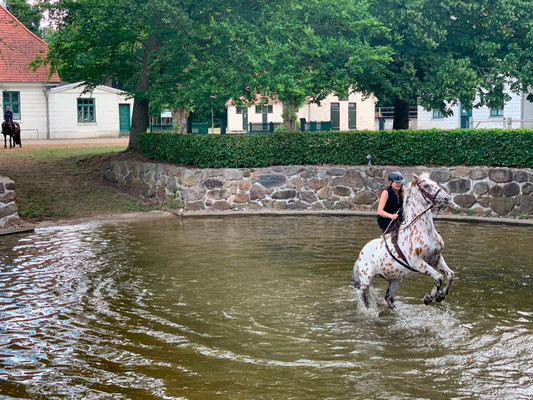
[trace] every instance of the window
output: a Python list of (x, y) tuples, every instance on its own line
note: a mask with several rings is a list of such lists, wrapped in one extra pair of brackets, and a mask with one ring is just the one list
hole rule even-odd
[(355, 129), (356, 129), (357, 125), (357, 114), (356, 103), (349, 103), (348, 118), (348, 122), (349, 128), (350, 130)]
[(437, 109), (433, 109), (433, 113), (432, 117), (435, 118), (444, 118), (444, 117), (443, 113), (439, 110)]
[(91, 122), (96, 122), (95, 113), (95, 98), (78, 98), (77, 100), (78, 118), (78, 122), (82, 123)]
[(490, 116), (493, 117), (503, 117), (504, 115), (503, 109), (490, 109)]
[(256, 114), (262, 114), (264, 109), (268, 110), (266, 112), (270, 114), (274, 113), (273, 112), (273, 105), (269, 105), (261, 106), (257, 105), (255, 106)]
[[(3, 108), (4, 113), (6, 106), (9, 106), (11, 111), (13, 114), (13, 120), (21, 120), (20, 103), (20, 92), (16, 92), (4, 91), (3, 94)], [(2, 115), (3, 118), (3, 112)]]

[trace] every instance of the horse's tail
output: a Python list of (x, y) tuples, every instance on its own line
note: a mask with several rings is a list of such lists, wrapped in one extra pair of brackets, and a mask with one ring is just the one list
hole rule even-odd
[(359, 273), (359, 269), (358, 260), (357, 260), (354, 265), (352, 272), (352, 279), (355, 289), (359, 289), (361, 287)]

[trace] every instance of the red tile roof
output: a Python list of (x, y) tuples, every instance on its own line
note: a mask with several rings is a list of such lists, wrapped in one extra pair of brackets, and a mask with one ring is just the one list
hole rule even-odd
[(57, 74), (53, 74), (49, 79), (48, 74), (48, 68), (40, 67), (34, 72), (28, 68), (28, 63), (32, 61), (38, 55), (45, 57), (48, 50), (48, 45), (29, 30), (8, 11), (2, 6), (0, 6), (0, 81), (45, 81), (60, 82), (60, 78)]

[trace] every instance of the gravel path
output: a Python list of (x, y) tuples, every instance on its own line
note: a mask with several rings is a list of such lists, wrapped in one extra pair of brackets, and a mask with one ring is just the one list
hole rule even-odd
[(79, 139), (38, 139), (24, 140), (21, 148), (17, 146), (14, 150), (23, 149), (43, 149), (66, 148), (98, 147), (127, 146), (130, 138), (126, 136), (125, 137), (115, 138), (117, 137), (109, 138)]

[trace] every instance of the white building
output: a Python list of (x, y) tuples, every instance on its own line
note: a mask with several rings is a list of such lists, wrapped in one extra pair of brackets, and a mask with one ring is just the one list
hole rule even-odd
[(48, 50), (47, 44), (30, 31), (2, 6), (0, 6), (0, 98), (2, 113), (8, 105), (14, 115), (14, 121), (20, 124), (22, 142), (26, 139), (81, 138), (111, 136), (117, 136), (129, 133), (133, 99), (128, 99), (122, 91), (104, 86), (99, 86), (91, 93), (83, 94), (84, 86), (80, 83), (64, 85), (57, 74), (49, 75), (48, 68), (40, 67), (35, 71), (29, 69), (28, 64), (38, 56), (45, 57)]
[(81, 138), (116, 137), (129, 134), (131, 117), (133, 106), (133, 98), (129, 98), (123, 91), (105, 86), (98, 86), (90, 93), (83, 93), (85, 86), (81, 82), (48, 89), (49, 115), (50, 127), (49, 131), (51, 139), (62, 138)]
[[(308, 122), (314, 122), (331, 121), (331, 129), (343, 131), (352, 130), (375, 130), (375, 107), (376, 101), (375, 97), (365, 98), (359, 93), (351, 93), (347, 99), (342, 99), (334, 95), (327, 96), (320, 105), (308, 103), (301, 107), (297, 113), (298, 123), (302, 117)], [(226, 104), (227, 112), (227, 132), (240, 132), (249, 130), (249, 123), (282, 123), (283, 103), (276, 100), (269, 99), (265, 105), (253, 105), (246, 108), (237, 107), (231, 98)]]
[(505, 103), (503, 109), (490, 109), (486, 106), (466, 111), (461, 103), (452, 107), (453, 115), (445, 118), (438, 110), (427, 111), (418, 105), (418, 128), (423, 129), (438, 128), (445, 129), (468, 128), (533, 128), (533, 103), (527, 100), (527, 93), (518, 94), (507, 92), (511, 99)]

